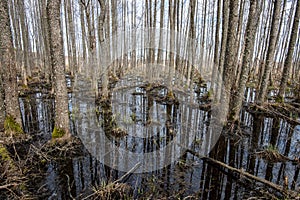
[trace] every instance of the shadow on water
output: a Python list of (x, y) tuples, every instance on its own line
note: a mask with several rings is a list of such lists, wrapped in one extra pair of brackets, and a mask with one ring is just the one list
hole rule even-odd
[[(210, 119), (209, 111), (193, 108), (181, 107), (173, 102), (168, 102), (163, 98), (167, 93), (165, 88), (159, 87), (149, 90), (145, 87), (131, 88), (132, 92), (114, 93), (122, 101), (114, 104), (112, 96), (109, 102), (109, 115), (103, 114), (106, 110), (100, 104), (97, 108), (97, 121), (109, 131), (118, 128), (129, 133), (118, 138), (113, 136), (109, 138), (117, 144), (133, 152), (150, 152), (160, 148), (170, 142), (180, 129), (189, 127), (182, 125), (182, 120), (193, 119), (194, 125), (198, 130), (192, 147), (197, 152), (197, 145), (206, 129)], [(233, 139), (223, 134), (209, 156), (236, 168), (244, 170), (254, 175), (268, 180), (279, 185), (284, 185), (287, 181), (287, 187), (294, 190), (300, 188), (299, 167), (290, 162), (274, 162), (259, 156), (255, 153), (271, 148), (283, 155), (290, 158), (299, 158), (300, 144), (300, 126), (294, 126), (279, 118), (269, 118), (259, 114), (253, 114), (243, 111), (241, 118), (243, 125), (243, 133), (240, 137)], [(258, 188), (251, 187), (251, 183), (242, 182), (242, 177), (231, 174), (190, 154), (184, 153), (177, 162), (171, 164), (166, 167), (148, 173), (132, 174), (121, 181), (130, 184), (134, 198), (149, 198), (155, 199), (164, 197), (177, 198), (189, 197), (199, 199), (243, 199), (259, 195)], [(94, 187), (103, 185), (122, 177), (125, 173), (111, 168), (100, 162), (85, 149), (83, 155), (68, 157), (62, 160), (48, 162), (43, 185), (39, 187), (39, 192), (46, 193), (49, 199), (67, 199), (74, 198), (81, 199), (92, 193)], [(26, 132), (32, 134), (37, 142), (42, 143), (50, 140), (53, 126), (53, 116), (54, 100), (43, 93), (36, 93), (20, 99), (21, 110)], [(132, 136), (138, 132), (145, 132), (152, 135), (146, 138)], [(92, 135), (86, 130), (86, 137), (97, 140), (97, 136)], [(247, 99), (251, 101), (253, 93), (249, 89), (247, 93)], [(73, 135), (77, 134), (76, 123), (72, 123)], [(125, 165), (127, 161), (119, 159), (118, 164)], [(204, 87), (197, 96), (207, 93)], [(70, 111), (74, 109), (70, 97)], [(87, 109), (87, 105), (81, 104), (81, 109)], [(151, 129), (146, 128), (146, 124), (152, 124)]]

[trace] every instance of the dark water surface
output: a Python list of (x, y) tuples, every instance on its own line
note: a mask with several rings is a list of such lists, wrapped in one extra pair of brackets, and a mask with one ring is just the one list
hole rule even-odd
[[(184, 107), (163, 101), (161, 97), (166, 96), (165, 88), (159, 88), (150, 94), (144, 87), (137, 86), (130, 89), (129, 93), (116, 92), (114, 93), (120, 101), (116, 105), (113, 101), (116, 96), (112, 96), (111, 109), (113, 116), (109, 121), (116, 120), (118, 126), (127, 131), (128, 135), (118, 139), (111, 137), (115, 142), (133, 152), (152, 151), (166, 145), (171, 138), (172, 133), (188, 127), (183, 125), (183, 121), (189, 118), (194, 123), (189, 125), (198, 130), (192, 147), (197, 152), (198, 142), (206, 131), (210, 118), (209, 111)], [(279, 118), (270, 118), (259, 115), (252, 115), (244, 110), (240, 117), (243, 124), (243, 133), (233, 139), (225, 134), (221, 136), (215, 147), (211, 152), (210, 156), (239, 169), (243, 169), (248, 172), (282, 186), (287, 177), (289, 189), (299, 189), (300, 185), (299, 168), (290, 162), (269, 162), (256, 156), (255, 153), (271, 147), (278, 150), (282, 154), (292, 159), (300, 157), (300, 126), (292, 126), (284, 120)], [(179, 160), (164, 168), (153, 172), (138, 174), (133, 174), (122, 181), (127, 183), (132, 187), (135, 198), (149, 197), (155, 199), (161, 197), (182, 198), (195, 195), (196, 199), (246, 199), (257, 194), (258, 186), (253, 187), (242, 181), (242, 177), (235, 176), (188, 153), (181, 156)], [(71, 196), (80, 199), (91, 193), (93, 187), (119, 178), (125, 173), (110, 168), (106, 166), (90, 153), (87, 153), (83, 156), (68, 157), (62, 162), (50, 162), (47, 166), (47, 171), (42, 188), (48, 191), (48, 199), (70, 199)], [(53, 126), (54, 106), (54, 101), (45, 94), (37, 93), (25, 98), (21, 98), (21, 109), (26, 131), (35, 136), (41, 141), (50, 140)], [(75, 110), (70, 93), (70, 109), (72, 114), (88, 110), (89, 104), (80, 102), (80, 109)], [(103, 126), (107, 117), (100, 113), (103, 107), (97, 106), (99, 114), (96, 120)], [(87, 129), (80, 129), (82, 134), (91, 139), (98, 139)], [(145, 131), (151, 131), (152, 137), (146, 138), (132, 136)], [(73, 134), (78, 135), (78, 122), (71, 117)], [(252, 102), (254, 92), (248, 88), (247, 95), (247, 100)], [(200, 97), (208, 93), (203, 87), (194, 97)], [(150, 122), (154, 125), (148, 130), (145, 125)], [(125, 165), (126, 160), (119, 159), (119, 165)], [(166, 114), (160, 114), (158, 110)]]

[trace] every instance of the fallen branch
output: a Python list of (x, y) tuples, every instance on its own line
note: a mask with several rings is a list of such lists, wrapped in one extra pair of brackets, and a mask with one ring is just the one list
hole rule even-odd
[(296, 198), (297, 197), (297, 193), (293, 191), (287, 189), (282, 186), (278, 185), (266, 180), (253, 175), (241, 169), (237, 169), (228, 165), (224, 163), (209, 157), (202, 156), (196, 152), (193, 151), (188, 149), (187, 152), (188, 152), (197, 157), (201, 159), (209, 162), (214, 164), (225, 168), (233, 172), (235, 172), (241, 175), (242, 176), (255, 181), (262, 183), (275, 190), (279, 192), (285, 196), (290, 196), (288, 197)]
[(113, 184), (115, 184), (122, 181), (124, 179), (129, 175), (135, 171), (140, 167), (141, 163), (142, 162), (138, 162), (135, 166), (126, 173), (121, 177), (113, 182)]
[[(255, 110), (252, 108), (255, 108), (266, 114), (270, 115), (272, 117), (279, 117), (283, 119), (284, 119), (290, 123), (295, 125), (299, 125), (300, 123), (297, 119), (293, 119), (293, 118), (284, 114), (282, 114), (284, 109), (286, 110), (286, 108), (282, 107), (281, 108), (281, 112), (277, 110), (279, 110), (279, 106), (275, 104), (270, 103), (262, 105), (259, 105), (254, 103), (250, 103), (246, 105), (246, 109), (251, 113), (255, 113)], [(293, 108), (293, 111), (295, 111), (295, 108)], [(287, 110), (286, 112), (288, 112)]]
[[(122, 182), (124, 178), (125, 179), (128, 176), (134, 172), (140, 167), (141, 163), (142, 162), (138, 162), (135, 166), (126, 173), (121, 177), (113, 182), (107, 184), (104, 188), (105, 191), (105, 187), (115, 186), (114, 190), (115, 189), (118, 189), (116, 188), (123, 186), (121, 185), (123, 184), (118, 182)], [(96, 191), (82, 199), (83, 200), (89, 199), (94, 196), (97, 195), (97, 191)]]
[(0, 190), (3, 189), (8, 189), (10, 187), (19, 185), (16, 183), (10, 183), (12, 184), (0, 185)]

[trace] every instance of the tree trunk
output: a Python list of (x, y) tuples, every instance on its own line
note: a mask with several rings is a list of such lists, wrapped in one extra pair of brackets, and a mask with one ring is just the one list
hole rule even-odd
[(0, 74), (0, 131), (3, 131), (4, 127), (5, 113), (4, 95), (3, 80), (2, 82), (3, 78), (3, 75), (2, 77), (3, 72), (1, 71), (3, 71), (1, 63), (0, 64), (0, 71), (1, 69)]
[(259, 17), (257, 17), (258, 11), (257, 7), (258, 7), (257, 3), (258, 4), (257, 0), (250, 0), (250, 7), (248, 20), (246, 30), (245, 41), (245, 45), (242, 63), (242, 69), (240, 75), (240, 79), (238, 87), (237, 94), (232, 97), (231, 100), (232, 102), (230, 103), (231, 107), (230, 109), (229, 120), (233, 122), (238, 120), (239, 119), (239, 115), (244, 97), (244, 94), (246, 83), (248, 79), (250, 66), (253, 54), (257, 24)]
[[(18, 98), (17, 77), (17, 73), (15, 61), (15, 54), (13, 46), (12, 37), (12, 33), (10, 27), (10, 22), (8, 6), (8, 1), (0, 1), (0, 23), (2, 27), (0, 38), (1, 60), (2, 62), (1, 67), (2, 67), (1, 71), (3, 79), (3, 84), (5, 99), (6, 119), (13, 119), (18, 127), (21, 127), (22, 123), (19, 103)], [(0, 110), (3, 111), (3, 106)]]
[[(190, 84), (194, 84), (191, 81), (191, 75), (194, 62), (195, 52), (195, 47), (194, 40), (196, 35), (195, 22), (195, 18), (196, 2), (195, 0), (191, 0), (190, 3), (190, 24), (189, 37), (190, 41), (194, 41), (187, 45), (191, 45), (189, 47), (190, 52), (189, 50), (188, 55), (189, 53), (188, 57), (190, 58), (189, 60), (191, 61), (188, 65), (187, 84), (188, 88), (190, 85)], [(203, 46), (200, 48), (204, 48)], [(202, 67), (202, 65), (199, 66)], [(204, 31), (203, 32), (204, 34)]]
[(289, 76), (291, 67), (292, 67), (292, 63), (293, 55), (295, 47), (297, 36), (298, 27), (299, 23), (300, 12), (299, 5), (299, 0), (297, 2), (293, 25), (289, 43), (287, 56), (284, 63), (284, 67), (280, 85), (280, 87), (277, 99), (281, 101), (283, 101), (283, 97), (285, 92), (285, 90)]
[[(222, 77), (223, 75), (223, 69), (225, 58), (225, 53), (227, 44), (228, 26), (229, 19), (228, 18), (229, 0), (225, 0), (223, 1), (222, 18), (222, 38), (221, 43), (220, 58), (218, 70), (217, 84), (218, 83), (221, 83), (223, 79)], [(219, 100), (219, 94), (221, 94), (222, 88), (222, 86), (218, 84), (217, 85), (216, 91), (216, 93), (218, 96), (217, 100)]]
[(168, 85), (168, 96), (172, 98), (174, 97), (173, 94), (173, 79), (175, 72), (174, 73), (175, 67), (174, 53), (175, 41), (175, 31), (174, 12), (174, 0), (169, 0), (169, 20), (171, 33), (170, 34), (170, 40), (169, 38), (170, 45), (169, 62), (169, 66)]
[(164, 18), (165, 0), (161, 0), (160, 18), (160, 31), (159, 46), (157, 58), (158, 63), (162, 63), (163, 57), (163, 53), (162, 49), (163, 41), (162, 41), (164, 37), (163, 36), (162, 30), (164, 27)]
[(42, 35), (42, 39), (44, 46), (43, 53), (44, 69), (45, 79), (51, 83), (53, 76), (51, 68), (50, 59), (50, 46), (49, 41), (48, 24), (47, 19), (44, 17), (42, 16), (46, 16), (47, 15), (46, 6), (46, 2), (42, 1), (40, 3), (40, 11), (42, 18), (41, 16), (41, 32), (45, 34)]
[(82, 60), (83, 66), (86, 61), (87, 54), (86, 39), (86, 35), (85, 20), (84, 21), (85, 16), (84, 12), (84, 7), (82, 3), (80, 5), (80, 15), (81, 31), (82, 47), (82, 52), (83, 58), (82, 56), (83, 62)]
[(69, 32), (70, 41), (71, 45), (71, 51), (69, 55), (69, 65), (73, 76), (77, 71), (78, 69), (77, 70), (78, 65), (76, 56), (77, 56), (76, 42), (75, 31), (76, 31), (74, 25), (74, 17), (72, 9), (73, 7), (73, 2), (70, 0), (68, 0), (69, 5), (67, 9), (68, 13)]
[(221, 6), (221, 0), (218, 0), (217, 8), (216, 25), (215, 23), (216, 28), (215, 33), (215, 40), (214, 55), (213, 60), (214, 58), (214, 62), (212, 76), (213, 90), (215, 93), (216, 86), (217, 85), (215, 85), (218, 72), (219, 60), (220, 53), (219, 52), (219, 42), (220, 28), (220, 24)]
[(270, 35), (269, 44), (266, 61), (265, 67), (260, 87), (259, 94), (257, 100), (259, 102), (264, 102), (267, 95), (267, 88), (269, 84), (270, 74), (272, 67), (274, 63), (275, 47), (277, 39), (279, 25), (280, 17), (280, 12), (281, 4), (282, 0), (275, 0), (273, 11), (272, 21), (270, 29), (271, 31)]
[(47, 5), (47, 14), (49, 26), (50, 53), (51, 59), (51, 63), (53, 72), (55, 95), (55, 125), (52, 137), (61, 137), (64, 135), (66, 138), (71, 136), (69, 122), (68, 106), (68, 102), (66, 82), (64, 69), (65, 63), (63, 48), (63, 43), (61, 26), (60, 15), (60, 9), (61, 1), (55, 0), (48, 0)]
[(22, 42), (23, 46), (22, 50), (23, 50), (24, 74), (23, 78), (25, 86), (26, 84), (27, 86), (27, 82), (26, 80), (29, 75), (29, 77), (31, 76), (31, 72), (30, 67), (31, 67), (29, 63), (28, 52), (29, 48), (28, 47), (28, 27), (26, 23), (25, 24), (26, 14), (24, 5), (24, 1), (23, 0), (18, 2), (19, 4), (19, 9), (20, 15), (23, 15), (20, 18), (20, 24), (21, 30), (20, 32), (22, 36)]
[(235, 0), (230, 0), (229, 5), (229, 15), (228, 34), (226, 47), (225, 58), (224, 66), (223, 83), (223, 87), (221, 103), (225, 106), (227, 106), (229, 102), (232, 86), (234, 82), (234, 75), (236, 67), (237, 62), (236, 56), (237, 46), (235, 41), (237, 34), (237, 28), (236, 26), (238, 22), (238, 4), (239, 2)]

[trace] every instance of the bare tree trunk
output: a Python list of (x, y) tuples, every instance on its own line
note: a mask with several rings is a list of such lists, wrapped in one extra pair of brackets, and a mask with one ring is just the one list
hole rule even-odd
[[(101, 12), (99, 17), (98, 24), (98, 38), (99, 42), (98, 43), (99, 51), (101, 51), (101, 48), (100, 48), (103, 43), (102, 43), (104, 40), (105, 27), (104, 24), (107, 10), (105, 1), (103, 0), (98, 0), (98, 2), (100, 5)], [(103, 73), (104, 73), (102, 83), (103, 81), (102, 89), (102, 91), (106, 90), (105, 94), (108, 91), (104, 88), (107, 88), (107, 84), (103, 82), (107, 82), (107, 77), (106, 72), (107, 74), (105, 67), (107, 66), (103, 66), (102, 61), (100, 66)], [(98, 89), (97, 87), (97, 89), (96, 94), (98, 99), (99, 96)], [(98, 56), (99, 55), (104, 54), (104, 52), (99, 52)], [(107, 96), (107, 94), (104, 95)]]
[(213, 90), (215, 93), (216, 86), (215, 84), (218, 72), (219, 60), (220, 55), (219, 50), (219, 44), (220, 28), (220, 24), (221, 6), (221, 0), (218, 0), (217, 9), (216, 23), (215, 36), (215, 40), (214, 57), (214, 61), (212, 76), (212, 83), (214, 84), (213, 86)]
[[(223, 1), (222, 18), (222, 37), (220, 54), (220, 58), (218, 70), (219, 74), (218, 78), (217, 76), (218, 81), (216, 82), (221, 83), (223, 79), (223, 77), (222, 79), (223, 73), (225, 57), (225, 54), (227, 43), (228, 28), (229, 18), (228, 14), (229, 4), (229, 0), (225, 0)], [(221, 85), (217, 85), (217, 94), (221, 94), (222, 87)], [(218, 97), (217, 99), (219, 99)]]
[(228, 34), (226, 47), (225, 58), (224, 66), (223, 83), (223, 87), (221, 103), (225, 106), (227, 106), (229, 102), (231, 94), (231, 90), (234, 82), (234, 75), (237, 64), (236, 53), (237, 49), (237, 45), (236, 44), (235, 39), (237, 35), (237, 28), (236, 26), (238, 22), (238, 4), (239, 2), (235, 0), (230, 0), (229, 7), (229, 15)]
[[(1, 65), (2, 69), (1, 69), (3, 81), (3, 86), (4, 90), (5, 98), (6, 119), (14, 120), (17, 126), (22, 127), (22, 123), (19, 102), (18, 97), (17, 78), (17, 74), (15, 60), (15, 54), (13, 46), (12, 37), (12, 33), (10, 27), (10, 22), (8, 6), (8, 1), (0, 1), (0, 22), (2, 29), (0, 35), (0, 42), (1, 57), (2, 63)], [(1, 109), (3, 112), (3, 107)], [(10, 128), (9, 126), (5, 128)]]
[(243, 32), (244, 28), (244, 24), (243, 22), (244, 18), (244, 14), (245, 10), (244, 11), (245, 4), (245, 0), (241, 0), (240, 4), (239, 13), (238, 27), (237, 38), (236, 43), (237, 41), (237, 50), (236, 54), (237, 60), (237, 64), (238, 64), (236, 69), (235, 76), (237, 77), (235, 81), (234, 87), (237, 88), (238, 86), (242, 66), (240, 60), (240, 58), (242, 58), (244, 47), (243, 42), (244, 44), (244, 37), (245, 33)]
[[(158, 63), (162, 63), (163, 57), (162, 45), (163, 41), (162, 42), (163, 38), (162, 31), (160, 31), (159, 46), (157, 59)], [(161, 0), (160, 18), (160, 29), (163, 29), (164, 27), (164, 16), (165, 0)]]
[(169, 20), (171, 33), (170, 34), (170, 40), (169, 38), (170, 44), (169, 63), (169, 67), (168, 86), (168, 97), (173, 98), (174, 98), (173, 89), (173, 82), (175, 66), (174, 54), (175, 40), (175, 32), (174, 11), (174, 0), (169, 0)]
[(84, 15), (85, 10), (84, 12), (84, 6), (81, 2), (80, 7), (80, 14), (81, 30), (82, 46), (83, 62), (86, 62), (87, 51), (86, 44), (86, 31), (84, 19), (85, 13)]
[[(110, 5), (109, 1), (106, 1), (106, 10), (107, 8), (105, 19), (105, 37), (107, 41), (107, 46), (104, 53), (105, 59), (110, 60), (111, 56), (111, 52), (110, 35), (110, 14), (111, 5)], [(103, 71), (102, 84), (102, 99), (107, 99), (109, 96), (108, 86), (109, 84), (109, 70), (106, 68), (101, 69), (105, 71)], [(103, 67), (108, 67), (106, 66), (105, 66)]]
[[(261, 59), (259, 65), (260, 65), (259, 74), (259, 82), (257, 86), (257, 90), (255, 91), (260, 91), (265, 68), (266, 64), (265, 58), (266, 60), (266, 54), (268, 50), (268, 38), (270, 38), (270, 33), (269, 29), (271, 22), (270, 18), (272, 17), (272, 2), (265, 2), (264, 0), (264, 7), (267, 7), (265, 15), (266, 15), (264, 24), (262, 21), (263, 26), (263, 30), (261, 35), (261, 39), (258, 46), (260, 47), (259, 50), (259, 56)], [(256, 96), (256, 99), (258, 99), (258, 93)]]
[[(61, 34), (64, 34), (66, 38), (63, 42), (64, 42), (63, 47), (65, 48), (63, 52), (67, 54), (64, 54), (65, 64), (66, 64), (65, 69), (66, 72), (71, 72), (71, 70), (70, 66), (72, 65), (71, 54), (72, 49), (71, 48), (70, 34), (70, 30), (68, 20), (69, 17), (67, 16), (69, 15), (68, 10), (67, 8), (70, 7), (68, 0), (63, 0), (62, 3), (62, 4), (64, 11), (64, 18), (61, 20), (64, 20), (65, 24), (63, 27), (63, 33)], [(65, 56), (68, 55), (68, 57)]]
[(240, 75), (240, 79), (237, 92), (231, 99), (232, 102), (230, 103), (231, 107), (230, 109), (229, 120), (234, 122), (238, 120), (239, 119), (239, 115), (244, 97), (246, 82), (248, 80), (250, 65), (252, 59), (254, 48), (255, 38), (257, 26), (257, 23), (259, 18), (257, 17), (258, 11), (257, 7), (258, 7), (257, 3), (258, 4), (257, 0), (250, 0), (250, 7), (248, 20), (246, 29), (245, 42), (245, 50), (243, 56), (242, 67)]
[(77, 53), (76, 44), (75, 31), (73, 15), (72, 9), (73, 7), (72, 3), (74, 3), (70, 0), (68, 0), (69, 7), (68, 5), (67, 8), (67, 13), (69, 28), (68, 27), (69, 33), (69, 43), (71, 43), (70, 48), (71, 46), (70, 50), (71, 50), (68, 55), (69, 56), (68, 61), (69, 59), (69, 65), (72, 75), (77, 71), (77, 65), (78, 65), (76, 57)]
[(29, 49), (28, 46), (28, 30), (26, 24), (25, 25), (26, 14), (24, 6), (24, 2), (23, 0), (19, 2), (19, 4), (20, 8), (19, 11), (22, 16), (20, 18), (20, 23), (22, 39), (23, 49), (24, 72), (23, 81), (24, 79), (24, 84), (27, 85), (27, 76), (31, 76), (31, 67), (29, 63), (28, 54)]
[(288, 51), (286, 59), (285, 59), (283, 72), (281, 80), (280, 87), (277, 99), (280, 101), (283, 101), (283, 97), (285, 92), (285, 90), (289, 76), (292, 65), (293, 54), (294, 52), (297, 36), (298, 27), (299, 23), (300, 12), (299, 5), (299, 0), (297, 2), (295, 16), (294, 15), (294, 20), (292, 28), (291, 36), (288, 47)]
[(4, 95), (3, 80), (2, 82), (3, 78), (3, 71), (1, 63), (0, 64), (0, 71), (1, 69), (0, 74), (0, 131), (2, 132), (4, 128), (5, 112), (5, 108)]
[[(189, 35), (190, 41), (193, 41), (192, 43), (188, 44), (189, 46), (190, 51), (188, 53), (191, 55), (187, 55), (191, 58), (188, 60), (192, 61), (192, 62), (188, 64), (187, 85), (189, 88), (190, 84), (193, 84), (190, 79), (191, 79), (192, 68), (194, 67), (193, 65), (195, 53), (195, 47), (194, 49), (195, 44), (193, 43), (195, 38), (196, 34), (195, 23), (195, 16), (196, 6), (196, 2), (195, 0), (191, 0), (190, 3), (190, 17), (189, 22), (190, 20), (190, 26)], [(203, 48), (203, 47), (204, 46), (200, 47)], [(202, 67), (202, 65), (199, 66)], [(204, 34), (204, 31), (203, 32)]]
[(60, 9), (61, 1), (55, 0), (48, 0), (47, 5), (47, 14), (49, 26), (49, 34), (50, 46), (51, 62), (53, 73), (54, 78), (55, 98), (55, 125), (52, 137), (60, 137), (65, 136), (63, 137), (67, 138), (71, 136), (70, 130), (68, 108), (68, 102), (66, 82), (64, 68), (65, 64), (63, 48), (63, 42), (61, 26), (60, 15)]
[(275, 0), (273, 11), (272, 21), (270, 29), (271, 31), (269, 42), (269, 45), (267, 54), (266, 63), (262, 79), (258, 96), (257, 101), (260, 102), (264, 102), (267, 95), (267, 88), (269, 84), (270, 74), (272, 68), (274, 63), (275, 48), (278, 32), (280, 17), (280, 12), (281, 4), (282, 0)]
[(46, 80), (47, 80), (50, 82), (52, 82), (52, 76), (53, 76), (51, 68), (50, 59), (50, 49), (48, 27), (48, 23), (46, 18), (42, 16), (46, 16), (47, 13), (46, 8), (46, 1), (45, 3), (44, 0), (40, 2), (40, 10), (42, 18), (41, 21), (41, 32), (44, 33), (42, 37), (43, 43), (44, 43), (44, 47), (43, 51), (44, 53), (43, 57), (44, 61), (44, 72)]
[(103, 42), (104, 40), (104, 22), (106, 13), (106, 9), (105, 2), (104, 0), (98, 0), (99, 4), (100, 4), (101, 12), (99, 17), (98, 26), (98, 30), (99, 44)]
[(203, 22), (204, 20), (201, 32), (200, 42), (201, 44), (199, 55), (200, 53), (200, 64), (199, 64), (202, 69), (203, 65), (204, 65), (206, 64), (202, 61), (205, 59), (205, 56), (204, 56), (206, 52), (205, 45), (205, 38), (207, 37), (205, 33), (206, 25), (207, 27), (206, 22), (206, 17), (207, 19), (206, 15), (207, 5), (207, 0), (204, 0), (203, 2), (204, 6), (203, 7), (205, 8), (202, 8), (202, 12)]
[(133, 34), (132, 38), (133, 42), (133, 51), (132, 51), (130, 68), (135, 68), (136, 66), (136, 44), (137, 40), (136, 33), (136, 18), (137, 10), (136, 1), (133, 1), (132, 4), (133, 15), (132, 18)]

